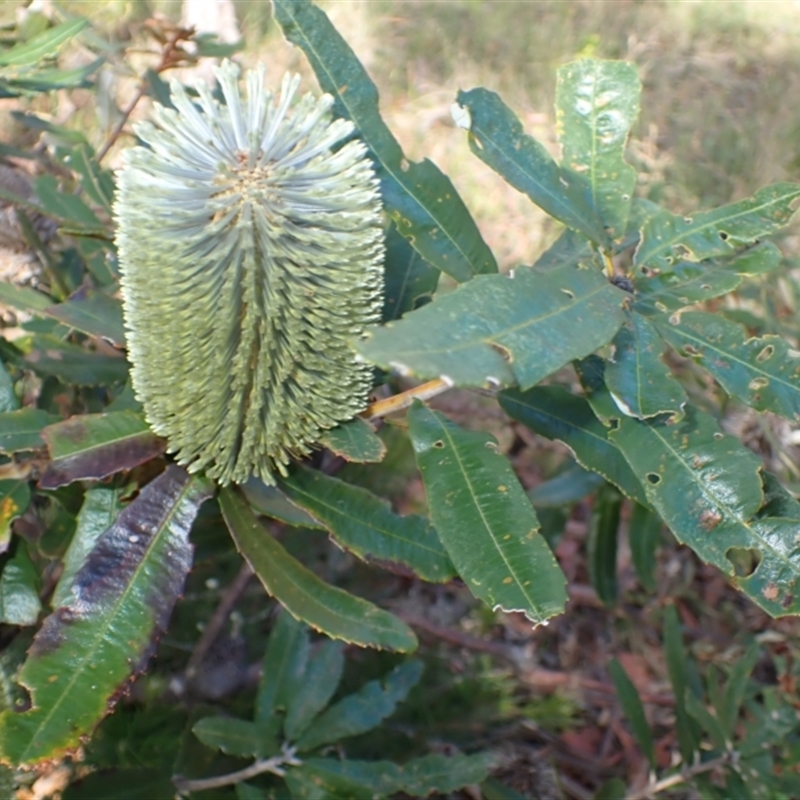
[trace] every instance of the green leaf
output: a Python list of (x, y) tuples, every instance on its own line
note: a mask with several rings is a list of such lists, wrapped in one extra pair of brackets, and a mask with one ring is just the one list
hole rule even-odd
[(11, 453), (38, 449), (44, 447), (44, 441), (41, 434), (45, 427), (57, 421), (59, 417), (39, 409), (27, 407), (21, 409), (0, 413), (0, 452)]
[(27, 481), (19, 479), (0, 480), (0, 554), (7, 550), (11, 539), (11, 523), (25, 512), (30, 504), (31, 492)]
[(66, 788), (63, 794), (63, 800), (143, 800), (174, 800), (175, 788), (169, 774), (163, 770), (142, 768), (138, 769), (131, 768), (95, 772)]
[(386, 502), (366, 490), (298, 465), (280, 485), (291, 501), (306, 511), (327, 528), (337, 543), (363, 560), (381, 563), (398, 563), (409, 568), (422, 578), (432, 582), (446, 582), (454, 576), (453, 566), (436, 532), (427, 519), (418, 515), (399, 516), (393, 513)]
[(0, 414), (11, 411), (19, 410), (20, 406), (20, 402), (14, 390), (14, 382), (5, 365), (0, 360)]
[(39, 576), (37, 570), (31, 561), (23, 542), (19, 542), (15, 553), (5, 564), (0, 575), (0, 623), (19, 626), (28, 626), (36, 624), (41, 607), (38, 591), (39, 587)]
[(628, 788), (626, 782), (619, 778), (613, 778), (602, 785), (593, 795), (593, 800), (619, 800), (626, 796)]
[(344, 648), (341, 642), (328, 640), (322, 643), (308, 664), (303, 677), (302, 689), (289, 699), (286, 717), (284, 724), (284, 734), (288, 741), (296, 741), (309, 727), (320, 712), (325, 708), (338, 687), (344, 668)]
[(617, 405), (626, 415), (641, 418), (650, 418), (666, 412), (679, 414), (688, 399), (682, 386), (673, 376), (661, 357), (663, 353), (663, 343), (659, 334), (650, 321), (639, 314), (628, 313), (626, 322), (612, 341), (613, 357), (606, 363), (605, 376), (606, 385)]
[(745, 276), (760, 274), (778, 267), (782, 258), (780, 250), (771, 242), (763, 242), (746, 250), (734, 257), (721, 262), (711, 261), (699, 263), (680, 261), (668, 271), (645, 277), (638, 277), (635, 281), (637, 296), (633, 310), (649, 314), (672, 311), (732, 292), (741, 284)]
[(607, 486), (598, 492), (594, 502), (587, 541), (587, 557), (591, 583), (601, 601), (607, 606), (613, 606), (617, 599), (617, 555), (618, 535), (622, 498), (614, 488)]
[(111, 171), (100, 167), (93, 152), (87, 144), (80, 144), (74, 148), (70, 154), (65, 157), (64, 162), (80, 175), (83, 189), (92, 200), (103, 208), (109, 215), (111, 214), (115, 188), (113, 175)]
[(400, 651), (411, 651), (417, 646), (417, 640), (411, 629), (397, 618), (366, 601), (325, 583), (290, 555), (260, 524), (247, 503), (229, 488), (224, 488), (220, 496), (220, 504), (226, 521), (237, 547), (256, 573), (269, 594), (277, 599), (292, 615), (331, 637), (360, 645)]
[(22, 93), (45, 92), (61, 89), (88, 88), (90, 84), (87, 79), (93, 73), (105, 62), (105, 58), (99, 58), (91, 63), (71, 69), (51, 68), (38, 69), (33, 71), (27, 71), (20, 75), (9, 80), (7, 85)]
[(617, 659), (613, 657), (608, 666), (609, 673), (614, 683), (620, 704), (630, 724), (638, 744), (653, 769), (656, 767), (654, 745), (652, 732), (646, 718), (643, 706), (637, 690), (624, 669)]
[(393, 224), (388, 230), (385, 244), (386, 248), (384, 276), (384, 307), (382, 317), (384, 322), (399, 318), (431, 299), (437, 288), (441, 273), (421, 258), (408, 241), (397, 230)]
[(24, 43), (21, 42), (0, 54), (0, 66), (20, 66), (37, 65), (45, 59), (54, 55), (59, 47), (71, 39), (90, 24), (87, 19), (79, 17), (63, 23), (41, 33)]
[(46, 213), (74, 229), (87, 232), (105, 232), (105, 228), (92, 210), (83, 201), (79, 196), (62, 192), (59, 188), (55, 177), (49, 174), (45, 174), (38, 177), (35, 181), (35, 191)]
[(585, 469), (577, 463), (573, 463), (554, 477), (540, 484), (533, 489), (528, 491), (528, 495), (535, 508), (558, 508), (576, 503), (593, 493), (606, 482), (604, 478), (596, 473)]
[(320, 439), (320, 443), (337, 455), (350, 462), (369, 463), (381, 462), (386, 453), (385, 445), (368, 421), (361, 418), (356, 418), (325, 431)]
[(586, 237), (567, 227), (558, 238), (537, 260), (532, 268), (539, 271), (548, 271), (560, 267), (577, 265), (581, 263), (591, 263), (594, 255), (590, 244)]
[(640, 82), (636, 66), (629, 62), (582, 59), (562, 66), (557, 72), (556, 109), (559, 139), (562, 147), (562, 163), (588, 179), (593, 207), (611, 240), (616, 239), (625, 233), (636, 183), (636, 170), (625, 162), (624, 155), (629, 132), (639, 113)]
[(219, 750), (226, 754), (241, 757), (266, 758), (278, 752), (280, 748), (278, 741), (269, 726), (241, 719), (218, 716), (210, 716), (201, 719), (193, 725), (192, 731), (203, 744), (210, 748)]
[(397, 704), (405, 699), (412, 688), (418, 683), (424, 668), (420, 661), (412, 660), (403, 663), (379, 680), (370, 681), (356, 692), (345, 697), (322, 713), (315, 721), (313, 726), (296, 743), (298, 752), (308, 752), (330, 743), (367, 732), (378, 726), (382, 720), (394, 713)]
[(667, 668), (675, 699), (676, 727), (679, 748), (684, 764), (691, 765), (699, 746), (699, 733), (696, 725), (688, 713), (686, 706), (686, 697), (688, 684), (687, 665), (687, 651), (683, 643), (677, 611), (674, 605), (668, 605), (665, 610), (664, 625), (664, 645)]
[(76, 529), (63, 559), (63, 570), (55, 589), (51, 602), (53, 609), (69, 604), (75, 577), (90, 555), (100, 537), (115, 521), (123, 506), (122, 499), (125, 493), (125, 489), (96, 486), (87, 490), (78, 516)]
[(59, 757), (76, 746), (108, 711), (110, 702), (133, 673), (143, 669), (152, 650), (154, 638), (163, 631), (191, 564), (191, 548), (187, 534), (200, 505), (211, 493), (211, 486), (202, 479), (189, 477), (184, 470), (172, 465), (164, 473), (146, 486), (135, 500), (122, 511), (113, 525), (103, 534), (71, 584), (71, 602), (61, 607), (44, 621), (17, 679), (31, 692), (32, 708), (24, 713), (3, 712), (0, 716), (0, 759), (17, 765), (30, 764)]
[(667, 342), (708, 370), (727, 392), (758, 411), (770, 411), (792, 420), (800, 419), (800, 355), (782, 338), (771, 335), (749, 338), (742, 326), (719, 315), (700, 311), (683, 313), (676, 318), (654, 320), (659, 332)]
[(262, 664), (262, 674), (255, 702), (255, 722), (267, 722), (279, 709), (284, 711), (303, 686), (303, 679), (308, 660), (310, 644), (307, 627), (293, 618), (289, 613), (282, 612), (279, 616), (270, 636)]
[(37, 334), (30, 337), (30, 350), (21, 363), (25, 367), (45, 376), (52, 375), (66, 382), (84, 386), (106, 386), (125, 383), (128, 375), (128, 364), (124, 357), (111, 356), (63, 341), (52, 335)]
[(458, 92), (457, 102), (468, 115), (460, 126), (468, 128), (470, 150), (515, 188), (524, 193), (549, 215), (597, 243), (607, 243), (609, 239), (592, 201), (592, 189), (586, 177), (564, 166), (559, 166), (541, 143), (525, 133), (519, 120), (496, 93), (483, 88)]
[(52, 304), (52, 298), (45, 294), (34, 289), (26, 287), (21, 287), (5, 282), (0, 282), (0, 302), (19, 310), (34, 313), (40, 313)]
[(506, 611), (522, 611), (533, 623), (540, 623), (561, 612), (566, 602), (565, 578), (546, 542), (538, 532), (539, 521), (508, 460), (498, 452), (494, 439), (487, 434), (462, 430), (443, 415), (428, 409), (417, 401), (408, 412), (409, 428), (418, 464), (424, 481), (433, 523), (458, 572), (474, 595), (494, 608), (499, 607)]
[(608, 436), (608, 430), (597, 418), (587, 400), (556, 386), (537, 386), (525, 392), (512, 389), (502, 391), (498, 396), (500, 404), (507, 414), (546, 438), (560, 440), (569, 446), (578, 462), (585, 468), (601, 475), (616, 486), (628, 497), (644, 505), (648, 505), (643, 487), (628, 463)]
[(687, 712), (709, 736), (714, 746), (723, 751), (728, 749), (731, 744), (727, 739), (714, 710), (709, 710), (697, 696), (689, 690), (687, 690), (685, 699)]
[(656, 550), (660, 541), (662, 522), (658, 515), (646, 507), (636, 503), (633, 508), (629, 521), (628, 532), (628, 538), (633, 564), (638, 578), (642, 585), (652, 592), (657, 588), (655, 571), (656, 567)]
[(676, 215), (664, 210), (647, 220), (642, 230), (642, 237), (634, 256), (635, 265), (669, 270), (676, 261), (684, 258), (695, 261), (733, 253), (737, 247), (748, 245), (786, 225), (794, 212), (792, 204), (800, 195), (800, 184), (776, 183), (760, 190), (751, 197), (710, 211), (696, 213), (690, 216)]
[(503, 275), (481, 276), (403, 318), (371, 332), (367, 340), (357, 343), (357, 348), (367, 360), (422, 378), (448, 377), (456, 386), (497, 386), (518, 383), (524, 388), (534, 385), (572, 360), (587, 355), (610, 341), (624, 320), (622, 304), (626, 294), (609, 283), (598, 270), (568, 266), (541, 273), (529, 268), (521, 268), (511, 277)]
[(52, 460), (40, 482), (41, 488), (52, 489), (81, 479), (101, 479), (119, 471), (131, 469), (163, 453), (166, 447), (166, 441), (156, 436), (151, 430), (142, 415), (128, 411), (76, 416), (49, 426), (42, 430), (42, 436), (47, 444)]
[(307, 0), (273, 0), (275, 20), (280, 24), (287, 39), (305, 52), (323, 90), (335, 98), (334, 112), (353, 121), (361, 138), (370, 150), (381, 182), (381, 193), (386, 210), (400, 232), (430, 265), (448, 274), (458, 281), (465, 281), (480, 273), (496, 272), (496, 262), (464, 204), (449, 179), (429, 160), (416, 163), (406, 161), (399, 145), (380, 116), (377, 90), (356, 56), (320, 8)]
[(280, 521), (291, 526), (296, 527), (324, 530), (325, 526), (320, 523), (289, 500), (284, 493), (276, 487), (268, 485), (256, 478), (251, 478), (247, 483), (243, 484), (241, 488), (250, 505), (261, 514)]
[(74, 329), (90, 335), (100, 336), (121, 347), (125, 345), (125, 331), (123, 321), (121, 301), (104, 292), (84, 285), (74, 293), (65, 301), (56, 305), (52, 305), (42, 311), (44, 315), (57, 320)]
[(727, 741), (734, 741), (736, 725), (742, 709), (750, 675), (759, 659), (761, 650), (758, 644), (754, 643), (747, 650), (734, 664), (728, 677), (721, 703), (717, 710), (718, 720)]

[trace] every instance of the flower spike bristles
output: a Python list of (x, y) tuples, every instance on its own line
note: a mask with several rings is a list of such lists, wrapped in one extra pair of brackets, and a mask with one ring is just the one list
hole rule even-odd
[(239, 67), (227, 61), (215, 71), (225, 102), (219, 103), (205, 84), (195, 102), (177, 82), (172, 84), (173, 109), (156, 106), (151, 120), (135, 127), (142, 144), (125, 151), (115, 210), (126, 329), (134, 390), (154, 431), (168, 439), (170, 452), (191, 471), (203, 471), (221, 484), (244, 482), (253, 474), (272, 484), (291, 459), (307, 455), (324, 431), (363, 411), (372, 382), (372, 367), (357, 361), (349, 343), (380, 318), (383, 283), (383, 223), (378, 183), (363, 143), (349, 137), (355, 127), (349, 121), (331, 118), (332, 97), (307, 95), (292, 103), (300, 78), (285, 76), (278, 99), (264, 88), (264, 68), (246, 73), (244, 95), (239, 90)]

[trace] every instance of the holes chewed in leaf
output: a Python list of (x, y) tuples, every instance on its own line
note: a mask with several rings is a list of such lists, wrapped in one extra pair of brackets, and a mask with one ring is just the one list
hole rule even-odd
[(661, 477), (656, 473), (648, 473), (646, 477), (648, 482), (653, 485), (658, 485), (661, 481)]
[(726, 552), (726, 557), (733, 567), (734, 573), (737, 577), (744, 578), (751, 576), (755, 571), (761, 561), (761, 554), (756, 548), (749, 548), (731, 547)]

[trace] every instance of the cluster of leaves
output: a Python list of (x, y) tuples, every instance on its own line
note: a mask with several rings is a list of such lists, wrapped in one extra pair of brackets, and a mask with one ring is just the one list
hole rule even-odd
[[(252, 720), (204, 714), (191, 722), (174, 783), (186, 794), (216, 786), (219, 774), (239, 798), (266, 797), (281, 775), (293, 797), (443, 793), (485, 779), (489, 764), (486, 756), (417, 756), (403, 765), (319, 757), (316, 750), (376, 727), (421, 677), (413, 660), (330, 705), (342, 671), (342, 648), (332, 641), (311, 651), (307, 630), (297, 620), (343, 642), (406, 653), (418, 644), (409, 625), (374, 603), (322, 580), (291, 548), (292, 535), (321, 530), (354, 557), (441, 584), (459, 576), (476, 597), (495, 608), (522, 612), (536, 624), (563, 611), (566, 582), (544, 538), (532, 501), (490, 435), (466, 430), (417, 400), (391, 430), (406, 429), (425, 487), (431, 517), (396, 515), (379, 496), (308, 465), (296, 465), (276, 489), (255, 481), (216, 493), (212, 482), (169, 463), (130, 389), (111, 220), (114, 178), (84, 135), (27, 113), (22, 121), (51, 135), (53, 168), (35, 179), (31, 198), (0, 187), (0, 198), (16, 204), (24, 237), (43, 265), (41, 289), (0, 284), (0, 301), (31, 316), (15, 341), (0, 341), (0, 548), (0, 619), (3, 641), (0, 761), (17, 768), (72, 752), (120, 696), (129, 678), (143, 671), (181, 593), (204, 531), (226, 529), (267, 592), (286, 608), (271, 637)], [(623, 495), (632, 503), (632, 549), (642, 581), (648, 586), (661, 522), (773, 616), (799, 612), (797, 547), (800, 504), (741, 442), (721, 431), (712, 398), (698, 391), (697, 374), (708, 375), (743, 404), (794, 419), (800, 408), (798, 352), (779, 336), (750, 337), (743, 326), (719, 313), (685, 309), (735, 291), (745, 278), (779, 268), (782, 254), (767, 238), (789, 221), (800, 186), (780, 183), (723, 208), (681, 217), (635, 197), (636, 173), (623, 159), (628, 134), (638, 112), (639, 80), (632, 64), (585, 59), (559, 70), (557, 102), (561, 163), (530, 135), (498, 96), (484, 88), (460, 93), (453, 112), (474, 153), (566, 228), (537, 263), (504, 276), (449, 179), (429, 161), (410, 163), (378, 113), (377, 91), (356, 57), (321, 10), (306, 0), (274, 0), (275, 17), (289, 41), (301, 47), (339, 115), (352, 119), (374, 160), (388, 217), (384, 325), (357, 346), (364, 358), (392, 372), (495, 393), (505, 413), (537, 433), (570, 446), (580, 467), (558, 486), (573, 500), (597, 490), (591, 545), (594, 583), (602, 599), (613, 602), (616, 537)], [(688, 693), (674, 625), (671, 675), (678, 704), (683, 764), (693, 763), (705, 729), (727, 766), (751, 658), (721, 688), (708, 687), (717, 717), (708, 714), (699, 691)], [(53, 64), (59, 47), (86, 27), (82, 20), (43, 29), (0, 54), (0, 79), (10, 94), (48, 91), (67, 79)], [(385, 443), (365, 419), (330, 430), (320, 444), (346, 461), (374, 464), (385, 460)], [(160, 71), (195, 58), (179, 46), (189, 31), (163, 32), (161, 65), (145, 74), (140, 93), (170, 102)], [(650, 752), (642, 711), (619, 669), (610, 668), (644, 751)], [(172, 796), (171, 766), (136, 776), (137, 792), (152, 779), (152, 796)], [(99, 773), (68, 796), (101, 796), (110, 777)], [(60, 238), (45, 242), (31, 221), (36, 215), (56, 221)], [(456, 290), (436, 295), (442, 272), (458, 283)], [(755, 562), (735, 573), (743, 552)], [(738, 757), (753, 760), (745, 738)], [(196, 758), (198, 741), (212, 749)]]

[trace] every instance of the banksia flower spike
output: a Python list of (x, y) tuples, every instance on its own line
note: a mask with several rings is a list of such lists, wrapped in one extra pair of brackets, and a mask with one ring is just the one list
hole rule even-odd
[(152, 121), (139, 124), (135, 130), (144, 144), (125, 151), (115, 211), (132, 384), (153, 429), (166, 438), (179, 463), (224, 483), (244, 481), (255, 474), (271, 484), (292, 458), (307, 455), (323, 431), (363, 411), (372, 382), (372, 368), (357, 361), (349, 343), (379, 318), (382, 299), (383, 227), (378, 185), (364, 145), (356, 139), (334, 148), (354, 131), (351, 122), (331, 119), (332, 98), (308, 95), (291, 105), (300, 78), (285, 76), (279, 99), (264, 89), (264, 68), (246, 74), (246, 93), (239, 93), (239, 69), (228, 61), (215, 71), (226, 103), (218, 103), (206, 86), (200, 86), (197, 106), (178, 83), (171, 86), (175, 110), (156, 106)]

